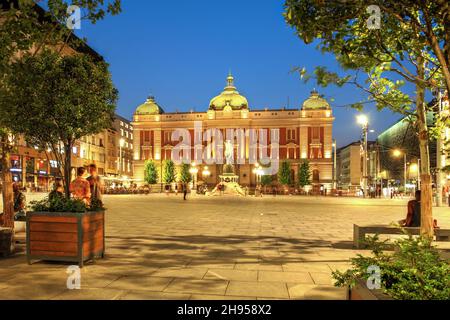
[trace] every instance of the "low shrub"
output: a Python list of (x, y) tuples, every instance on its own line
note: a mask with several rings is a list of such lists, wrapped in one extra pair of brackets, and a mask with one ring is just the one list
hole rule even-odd
[(366, 243), (372, 250), (372, 255), (367, 257), (359, 255), (351, 260), (353, 267), (345, 272), (333, 271), (333, 277), (336, 281), (335, 285), (339, 287), (354, 286), (359, 278), (366, 281), (373, 275), (368, 272), (371, 266), (377, 266), (380, 270), (380, 289), (386, 294), (395, 299), (402, 300), (446, 300), (450, 299), (450, 267), (449, 262), (442, 259), (437, 249), (432, 244), (428, 238), (410, 236), (407, 238), (398, 240), (394, 242), (394, 252), (385, 253), (386, 241), (380, 241), (378, 236), (375, 236), (366, 238)]
[(60, 213), (64, 212), (77, 213), (82, 213), (88, 211), (98, 211), (105, 210), (101, 202), (93, 200), (90, 206), (88, 206), (81, 200), (69, 198), (61, 197), (53, 197), (51, 198), (46, 198), (40, 201), (34, 201), (30, 203), (30, 207), (32, 211), (37, 212), (51, 212)]

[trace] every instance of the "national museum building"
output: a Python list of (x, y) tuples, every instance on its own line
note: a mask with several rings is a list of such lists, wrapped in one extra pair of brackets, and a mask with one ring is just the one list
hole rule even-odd
[[(153, 160), (161, 171), (163, 161), (171, 158), (173, 150), (181, 141), (172, 141), (172, 133), (176, 130), (183, 129), (189, 131), (191, 136), (191, 159), (194, 159), (195, 148), (194, 140), (195, 128), (200, 123), (204, 133), (209, 129), (219, 129), (223, 135), (223, 140), (227, 141), (227, 129), (254, 129), (267, 131), (268, 148), (270, 151), (271, 129), (279, 129), (279, 153), (280, 167), (282, 161), (287, 160), (291, 165), (292, 178), (297, 182), (297, 173), (299, 164), (305, 160), (309, 161), (312, 175), (311, 179), (315, 188), (325, 187), (331, 190), (333, 181), (332, 132), (334, 119), (329, 103), (314, 90), (311, 95), (303, 104), (300, 109), (268, 109), (260, 110), (251, 108), (246, 98), (239, 94), (234, 84), (234, 78), (230, 74), (227, 78), (227, 85), (222, 93), (211, 100), (208, 108), (204, 112), (168, 113), (155, 101), (154, 97), (149, 97), (146, 102), (136, 109), (132, 124), (134, 132), (134, 158), (133, 165), (134, 177), (139, 181), (144, 181), (144, 165), (147, 160)], [(240, 186), (255, 186), (257, 181), (254, 169), (255, 165), (246, 160), (244, 164), (234, 164), (234, 173), (238, 176)], [(205, 182), (210, 185), (218, 184), (224, 168), (223, 163), (207, 166), (208, 176), (202, 176), (206, 163), (196, 163), (198, 170), (198, 176), (195, 180)], [(245, 148), (245, 158), (249, 160), (249, 138), (247, 133)], [(234, 140), (234, 149), (236, 155), (242, 146)], [(207, 143), (203, 142), (205, 148)]]

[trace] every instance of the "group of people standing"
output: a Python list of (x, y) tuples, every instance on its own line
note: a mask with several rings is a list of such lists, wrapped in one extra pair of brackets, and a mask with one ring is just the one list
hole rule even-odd
[[(70, 187), (70, 192), (72, 197), (83, 201), (88, 206), (94, 204), (97, 206), (103, 206), (103, 201), (102, 196), (104, 189), (103, 183), (97, 172), (97, 167), (95, 164), (91, 164), (88, 168), (89, 172), (89, 177), (85, 178), (87, 170), (83, 167), (78, 168), (76, 179), (71, 182)], [(15, 183), (13, 184), (14, 200), (14, 212), (16, 221), (25, 219), (26, 213), (26, 196), (21, 190), (19, 184)], [(48, 197), (51, 202), (57, 199), (61, 199), (65, 198), (64, 187), (62, 179), (56, 179), (54, 185), (53, 190), (50, 192)]]
[(102, 181), (100, 177), (97, 172), (97, 167), (94, 163), (88, 166), (89, 172), (89, 177), (85, 179), (86, 172), (86, 168), (82, 167), (77, 169), (77, 175), (76, 179), (71, 182), (70, 187), (70, 193), (74, 199), (82, 200), (86, 205), (96, 204), (101, 205), (103, 200), (102, 195), (104, 190), (104, 186)]

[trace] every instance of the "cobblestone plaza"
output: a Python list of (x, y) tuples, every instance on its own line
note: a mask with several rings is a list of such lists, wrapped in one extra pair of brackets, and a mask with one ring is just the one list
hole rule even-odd
[[(19, 253), (11, 258), (0, 260), (0, 299), (247, 299), (346, 299), (346, 290), (333, 287), (331, 271), (337, 269), (344, 270), (349, 266), (348, 259), (364, 251), (352, 249), (353, 224), (386, 224), (405, 218), (407, 200), (375, 200), (371, 199), (267, 196), (262, 198), (214, 197), (192, 196), (185, 202), (181, 196), (150, 195), (146, 196), (106, 196), (107, 214), (106, 244), (107, 248), (105, 259), (86, 264), (81, 271), (81, 290), (67, 290), (67, 264), (39, 262), (29, 266), (26, 261), (24, 244), (19, 244)], [(442, 228), (450, 228), (448, 208), (435, 208), (434, 214)], [(450, 250), (449, 243), (437, 243), (440, 248)]]

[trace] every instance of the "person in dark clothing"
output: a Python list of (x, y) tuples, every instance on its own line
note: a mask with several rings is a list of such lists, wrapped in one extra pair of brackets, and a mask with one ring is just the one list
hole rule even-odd
[(63, 199), (65, 197), (64, 192), (64, 187), (62, 182), (61, 179), (57, 179), (54, 184), (53, 190), (49, 193), (49, 198), (50, 202), (55, 201), (59, 199)]
[(185, 200), (187, 200), (187, 187), (186, 183), (184, 183), (182, 184), (182, 188), (184, 199)]
[(13, 186), (14, 202), (14, 214), (15, 214), (14, 218), (16, 221), (21, 220), (23, 220), (26, 216), (26, 211), (25, 213), (26, 205), (26, 198), (24, 194), (21, 191), (18, 184), (14, 182)]
[(417, 190), (415, 194), (415, 199), (408, 202), (407, 209), (408, 207), (407, 215), (406, 219), (401, 221), (400, 222), (401, 226), (406, 227), (420, 227), (421, 223), (421, 191)]

